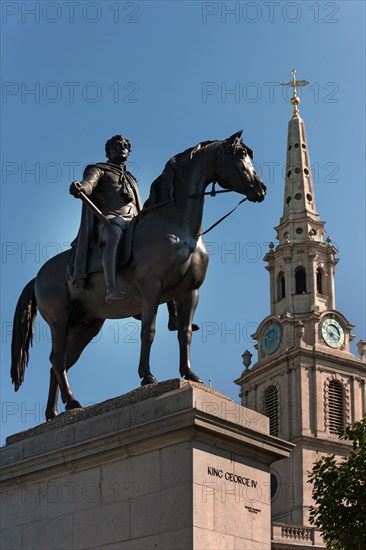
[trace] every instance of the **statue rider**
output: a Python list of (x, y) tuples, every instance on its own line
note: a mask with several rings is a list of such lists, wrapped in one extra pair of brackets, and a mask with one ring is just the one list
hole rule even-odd
[[(106, 286), (105, 302), (109, 304), (119, 300), (123, 300), (125, 293), (118, 288), (116, 279), (118, 247), (128, 223), (140, 212), (142, 205), (137, 180), (126, 170), (125, 163), (131, 150), (130, 141), (120, 135), (115, 135), (105, 143), (105, 150), (108, 162), (88, 165), (85, 169), (82, 182), (73, 181), (70, 187), (70, 193), (76, 198), (80, 197), (81, 191), (90, 198), (109, 221), (109, 225), (105, 225), (99, 222), (96, 229), (100, 245), (104, 245), (104, 250), (102, 258), (102, 263)], [(95, 226), (89, 232), (89, 236), (84, 243), (80, 243), (80, 232), (84, 228), (80, 227), (78, 247), (88, 247), (92, 231), (94, 234)], [(77, 276), (74, 276), (74, 286), (84, 286), (78, 280)], [(86, 258), (87, 250), (82, 250), (77, 252)], [(81, 227), (87, 221), (82, 217)], [(88, 213), (85, 209), (85, 218)], [(86, 278), (85, 268), (84, 273)]]
[[(87, 275), (87, 259), (89, 246), (95, 234), (97, 234), (100, 245), (104, 245), (102, 263), (106, 286), (105, 302), (109, 304), (124, 299), (125, 293), (118, 288), (116, 279), (118, 255), (118, 248), (128, 224), (142, 209), (142, 204), (137, 181), (131, 173), (126, 170), (125, 164), (131, 149), (130, 141), (120, 135), (115, 135), (106, 142), (105, 150), (108, 161), (104, 163), (91, 164), (86, 167), (81, 182), (73, 181), (69, 190), (74, 197), (79, 198), (81, 191), (90, 198), (95, 205), (109, 221), (109, 226), (97, 221), (94, 215), (83, 205), (82, 218), (78, 236), (74, 244), (76, 245), (73, 270), (71, 277), (73, 286), (77, 288), (83, 288)], [(173, 301), (168, 303), (169, 319), (168, 328), (174, 332), (178, 327), (176, 305)], [(191, 330), (195, 331), (200, 328), (194, 323)]]

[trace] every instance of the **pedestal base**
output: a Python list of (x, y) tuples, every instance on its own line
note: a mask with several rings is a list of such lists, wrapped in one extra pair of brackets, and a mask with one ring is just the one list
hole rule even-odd
[(235, 403), (225, 396), (203, 385), (176, 379), (137, 389), (125, 395), (88, 408), (70, 411), (45, 424), (10, 437), (2, 451), (2, 506), (1, 549), (77, 549), (130, 550), (167, 549), (232, 549), (263, 550), (271, 548), (270, 487), (269, 467), (272, 462), (288, 456), (292, 445), (269, 435), (268, 418)]

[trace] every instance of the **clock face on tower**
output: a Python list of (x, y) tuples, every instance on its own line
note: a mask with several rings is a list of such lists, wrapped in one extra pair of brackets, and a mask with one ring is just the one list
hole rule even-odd
[(344, 331), (340, 324), (336, 319), (328, 317), (329, 318), (325, 318), (321, 325), (321, 335), (327, 345), (332, 348), (340, 348), (344, 344), (345, 336)]
[(282, 326), (278, 323), (274, 322), (265, 328), (261, 340), (261, 347), (264, 354), (269, 355), (275, 352), (278, 348), (282, 338)]

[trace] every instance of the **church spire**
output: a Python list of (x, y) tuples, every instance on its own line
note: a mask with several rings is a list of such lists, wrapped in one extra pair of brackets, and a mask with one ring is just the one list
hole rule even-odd
[(321, 241), (324, 233), (324, 223), (320, 221), (316, 206), (310, 163), (309, 153), (304, 123), (299, 113), (298, 107), (300, 100), (297, 94), (297, 88), (308, 84), (307, 80), (296, 80), (296, 72), (294, 68), (292, 81), (281, 85), (294, 87), (291, 102), (294, 107), (292, 117), (288, 124), (287, 156), (286, 161), (285, 186), (283, 213), (280, 221), (280, 225), (276, 228), (280, 244), (287, 242), (315, 240)]

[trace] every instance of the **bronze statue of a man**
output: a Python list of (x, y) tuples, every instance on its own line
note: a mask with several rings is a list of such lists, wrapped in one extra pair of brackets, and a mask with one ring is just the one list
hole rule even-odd
[(123, 299), (125, 293), (118, 288), (116, 279), (118, 247), (128, 223), (141, 211), (142, 205), (137, 180), (126, 169), (125, 163), (131, 150), (130, 141), (120, 135), (115, 135), (105, 143), (105, 150), (108, 161), (104, 163), (89, 164), (86, 168), (81, 182), (73, 181), (69, 190), (74, 197), (79, 198), (81, 192), (87, 195), (108, 220), (109, 224), (105, 225), (100, 222), (84, 208), (82, 216), (81, 226), (78, 234), (75, 267), (73, 278), (74, 286), (83, 286), (86, 276), (86, 260), (90, 241), (96, 230), (100, 244), (104, 245), (102, 262), (106, 285), (106, 291), (105, 302), (110, 303)]

